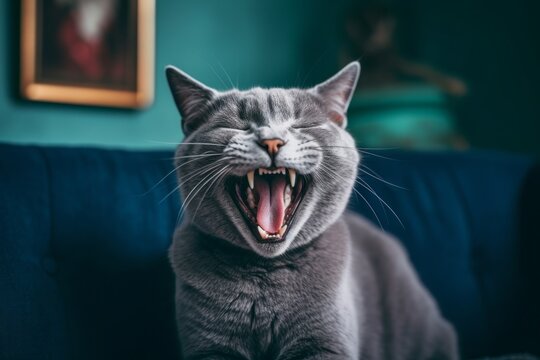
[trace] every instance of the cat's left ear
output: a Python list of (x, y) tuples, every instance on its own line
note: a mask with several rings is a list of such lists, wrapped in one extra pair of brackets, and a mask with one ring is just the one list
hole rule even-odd
[(360, 63), (356, 61), (349, 64), (334, 76), (322, 83), (309, 90), (319, 96), (327, 106), (328, 115), (330, 119), (341, 127), (345, 129), (347, 121), (346, 113), (357, 84), (358, 79), (360, 72)]

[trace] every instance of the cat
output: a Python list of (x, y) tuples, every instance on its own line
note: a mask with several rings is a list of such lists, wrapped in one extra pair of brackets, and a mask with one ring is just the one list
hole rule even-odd
[(234, 89), (223, 92), (212, 89), (172, 66), (166, 67), (166, 74), (174, 100), (180, 112), (185, 139), (178, 147), (175, 155), (180, 191), (184, 200), (182, 222), (175, 232), (169, 255), (176, 277), (176, 318), (183, 359), (458, 359), (457, 340), (453, 328), (441, 315), (435, 302), (422, 285), (398, 242), (359, 216), (344, 211), (355, 181), (360, 158), (353, 139), (346, 131), (346, 111), (360, 74), (360, 64), (354, 61), (325, 82), (308, 89), (255, 88), (245, 91)]

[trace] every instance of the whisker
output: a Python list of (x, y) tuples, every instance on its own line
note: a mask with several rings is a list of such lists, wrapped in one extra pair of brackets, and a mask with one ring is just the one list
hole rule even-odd
[(204, 145), (213, 146), (226, 147), (227, 145), (216, 143), (198, 142), (182, 142), (177, 145)]
[[(396, 218), (403, 228), (404, 228), (404, 226), (401, 220), (390, 206), (368, 185), (367, 184), (363, 179), (359, 178), (358, 178), (354, 180), (355, 182), (363, 187), (367, 190), (371, 192), (377, 199), (389, 209)], [(321, 167), (325, 168), (330, 171), (333, 169), (326, 167), (328, 166), (323, 163), (321, 163)], [(344, 181), (347, 181), (338, 173), (336, 172), (333, 174), (339, 177)], [(353, 186), (353, 190), (358, 191), (354, 188)], [(357, 181), (360, 180), (361, 182)], [(367, 186), (363, 185), (366, 184)]]
[(346, 146), (330, 145), (319, 145), (319, 148), (341, 148), (355, 150), (359, 150), (355, 147)]
[[(388, 181), (383, 179), (382, 176), (381, 176), (362, 162), (360, 162), (360, 167), (358, 170), (362, 173), (364, 173), (371, 177), (384, 183), (390, 186), (391, 186), (404, 190), (408, 190), (408, 189), (392, 183)], [(340, 159), (340, 161), (346, 161), (350, 163), (351, 164), (356, 165), (356, 161), (354, 161), (345, 157), (332, 153), (326, 150), (320, 150), (324, 152), (326, 156), (329, 156), (338, 159)], [(367, 169), (362, 169), (362, 167), (364, 167)]]
[(222, 78), (210, 64), (209, 67), (214, 74), (220, 81), (223, 87), (226, 88), (227, 88), (227, 84), (225, 82)]
[(362, 179), (358, 178), (359, 181), (360, 179), (360, 182), (356, 182), (377, 197), (378, 200), (387, 207), (398, 221), (403, 228), (405, 228), (400, 218), (399, 217), (389, 205)]
[(380, 151), (398, 150), (400, 148), (395, 147), (391, 148), (383, 148), (375, 147), (377, 148), (369, 147), (362, 147), (354, 146), (356, 147), (349, 146), (329, 145), (321, 145), (321, 147), (329, 147), (344, 148), (361, 150)]
[(176, 160), (194, 158), (204, 158), (214, 156), (220, 156), (224, 154), (222, 153), (214, 153), (206, 154), (202, 153), (204, 154), (187, 155), (183, 156), (173, 157), (170, 159)]
[[(215, 168), (213, 168), (210, 172), (203, 177), (193, 188), (186, 197), (186, 198), (183, 203), (180, 210), (181, 214), (182, 214), (186, 211), (187, 207), (191, 202), (196, 195), (201, 191), (208, 182), (212, 180), (215, 175)], [(220, 171), (222, 170), (218, 170), (218, 172)]]
[(217, 146), (226, 147), (226, 145), (214, 143), (208, 143), (200, 142), (202, 143), (196, 142), (198, 143), (182, 142), (166, 142), (151, 140), (146, 140), (149, 142), (157, 143), (161, 144), (178, 145), (202, 145)]
[(193, 187), (184, 200), (182, 205), (181, 210), (185, 208), (190, 199), (190, 197), (193, 193), (194, 191), (200, 187), (202, 188), (203, 182), (208, 179), (211, 179), (215, 172), (219, 167), (213, 167), (207, 171), (204, 175)]
[(209, 184), (206, 190), (203, 195), (199, 201), (199, 203), (194, 213), (193, 217), (196, 217), (198, 211), (201, 205), (210, 189), (214, 186), (219, 179), (223, 178), (227, 173), (229, 169), (230, 165), (227, 165), (226, 167), (219, 171), (218, 172), (215, 176), (213, 181)]
[[(205, 179), (211, 179), (214, 173), (215, 172), (211, 171), (209, 173), (205, 174), (201, 180), (197, 183), (183, 201), (178, 213), (176, 223), (178, 225), (180, 219), (185, 212), (186, 207), (191, 195), (201, 184)], [(214, 170), (216, 169), (211, 169)]]
[[(358, 184), (362, 186), (362, 183), (366, 184), (364, 185), (366, 186), (374, 192), (373, 188), (362, 179), (359, 176), (356, 180), (355, 178), (355, 184)], [(379, 197), (379, 203), (384, 213), (385, 217), (388, 223), (388, 217), (386, 209), (383, 204), (383, 203)]]
[(218, 61), (218, 65), (227, 78), (232, 88), (234, 88), (235, 87), (233, 82), (227, 71), (225, 69), (222, 64)]
[(370, 152), (357, 148), (357, 150), (361, 152), (363, 154), (369, 155), (371, 156), (380, 158), (393, 161), (397, 161), (396, 159), (385, 156), (378, 154), (377, 154)]
[[(361, 197), (370, 209), (375, 217), (381, 229), (384, 230), (384, 229), (380, 220), (377, 214), (372, 206), (369, 202), (358, 190), (353, 187), (352, 189), (354, 193)], [(333, 174), (332, 174), (331, 170), (321, 163), (321, 169), (330, 176), (332, 175), (337, 175), (343, 179), (340, 175), (334, 172)]]
[(357, 149), (362, 150), (379, 151), (386, 151), (395, 150), (399, 150), (399, 148), (397, 147), (356, 147)]
[(165, 179), (178, 170), (184, 166), (194, 161), (196, 161), (200, 158), (196, 158), (185, 162), (180, 165), (176, 167), (164, 176), (155, 184), (152, 187), (142, 194), (139, 196), (145, 196), (153, 190), (162, 183)]
[(368, 206), (374, 215), (381, 229), (384, 230), (384, 228), (377, 214), (367, 199), (358, 191), (353, 187), (353, 189), (364, 201)]
[(345, 161), (355, 166), (357, 166), (357, 161), (352, 160), (347, 157), (341, 156), (328, 151), (322, 151), (324, 154), (324, 156), (329, 156), (334, 158), (337, 159)]
[[(397, 185), (385, 180), (377, 173), (371, 169), (366, 165), (361, 163), (360, 166), (360, 172), (368, 175), (375, 179), (380, 181), (388, 185), (398, 188), (402, 190), (408, 190), (408, 189)], [(362, 167), (366, 167), (363, 170)]]
[(199, 169), (198, 169), (193, 173), (192, 173), (186, 178), (181, 179), (182, 181), (172, 190), (162, 199), (161, 198), (160, 204), (171, 195), (181, 187), (181, 186), (194, 177), (202, 174), (212, 170), (222, 165), (219, 162), (228, 158), (222, 158), (211, 164), (208, 164)]
[(345, 146), (341, 146), (323, 145), (319, 145), (319, 150), (323, 150), (329, 148), (341, 148), (350, 150), (359, 151), (360, 153), (376, 157), (381, 158), (388, 160), (397, 161), (396, 159), (385, 156), (378, 154), (373, 153), (362, 149), (362, 148), (353, 147)]

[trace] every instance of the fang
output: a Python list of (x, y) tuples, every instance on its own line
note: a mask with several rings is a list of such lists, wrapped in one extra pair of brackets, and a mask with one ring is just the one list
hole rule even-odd
[(261, 238), (266, 239), (267, 239), (269, 235), (268, 234), (266, 231), (259, 226), (257, 226), (258, 231), (261, 237)]
[(249, 186), (252, 189), (254, 189), (254, 175), (255, 177), (254, 171), (249, 171), (247, 174), (247, 178)]
[(295, 187), (296, 179), (296, 170), (292, 169), (288, 169), (289, 171), (289, 175), (291, 186), (292, 187), (294, 188)]

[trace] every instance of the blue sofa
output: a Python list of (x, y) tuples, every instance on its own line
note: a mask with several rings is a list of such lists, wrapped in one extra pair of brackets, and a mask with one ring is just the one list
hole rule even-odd
[[(178, 193), (167, 196), (175, 186), (175, 175), (165, 177), (172, 169), (171, 152), (102, 150), (89, 148), (62, 148), (6, 145), (0, 145), (0, 359), (175, 359), (179, 355), (174, 323), (173, 276), (166, 257), (179, 208)], [(402, 241), (423, 282), (435, 296), (444, 314), (458, 330), (463, 357), (470, 358), (524, 352), (538, 355), (540, 351), (540, 168), (529, 158), (490, 152), (443, 153), (412, 153), (392, 151), (365, 155), (364, 164), (384, 179), (405, 189), (389, 185), (364, 173), (360, 175), (398, 215), (403, 225), (368, 190), (357, 188), (371, 204), (379, 220), (358, 194), (352, 197), (350, 207), (373, 220)]]

